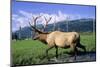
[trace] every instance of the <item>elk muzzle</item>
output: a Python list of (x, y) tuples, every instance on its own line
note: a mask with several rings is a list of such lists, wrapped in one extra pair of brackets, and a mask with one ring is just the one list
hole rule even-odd
[(39, 37), (40, 36), (35, 36), (34, 35), (33, 40), (37, 40)]

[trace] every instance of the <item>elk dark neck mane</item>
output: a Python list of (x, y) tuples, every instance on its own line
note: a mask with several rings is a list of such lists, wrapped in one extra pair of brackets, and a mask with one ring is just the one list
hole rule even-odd
[(47, 44), (46, 40), (47, 38), (48, 33), (41, 33), (39, 36), (39, 40), (44, 43)]

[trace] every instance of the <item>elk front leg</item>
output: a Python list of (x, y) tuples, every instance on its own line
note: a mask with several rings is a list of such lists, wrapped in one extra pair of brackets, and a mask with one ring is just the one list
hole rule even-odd
[(46, 55), (49, 60), (48, 54), (48, 51), (54, 47), (49, 47), (46, 51)]

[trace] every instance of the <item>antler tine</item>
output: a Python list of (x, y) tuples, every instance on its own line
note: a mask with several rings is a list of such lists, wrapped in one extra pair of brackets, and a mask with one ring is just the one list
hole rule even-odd
[(34, 30), (40, 33), (44, 33), (43, 32), (37, 29), (29, 22), (30, 27), (31, 25), (32, 30)]
[(42, 16), (39, 16), (33, 19), (34, 22), (34, 25), (32, 25), (29, 21), (29, 24), (33, 31), (34, 30), (37, 32), (42, 33), (44, 32), (37, 29), (36, 28), (36, 20)]
[(46, 22), (46, 26), (48, 23), (52, 18), (51, 16), (48, 21), (45, 16), (44, 18)]
[(36, 25), (36, 20), (42, 16), (43, 15), (35, 17), (33, 15), (33, 21), (35, 27)]
[(49, 22), (52, 18), (51, 16), (48, 21)]
[(35, 19), (34, 16), (32, 16), (33, 20)]
[(47, 23), (47, 20), (45, 16), (44, 17), (44, 18)]
[(32, 26), (30, 22), (28, 22), (30, 26)]
[(36, 20), (41, 17), (41, 16), (42, 15), (38, 16), (35, 18)]
[(53, 17), (48, 18), (50, 19), (48, 21), (44, 15), (45, 22), (46, 20), (43, 30), (45, 30), (46, 26), (47, 28), (48, 23), (51, 19)]
[(37, 19), (41, 17), (42, 16), (36, 16), (38, 17), (34, 18), (34, 22), (36, 22)]
[(29, 26), (30, 25), (33, 30), (34, 28), (34, 26), (30, 24), (32, 23), (29, 22)]
[(48, 21), (45, 16), (44, 18), (46, 22), (46, 25), (44, 26), (48, 26), (47, 25), (52, 18), (51, 16)]

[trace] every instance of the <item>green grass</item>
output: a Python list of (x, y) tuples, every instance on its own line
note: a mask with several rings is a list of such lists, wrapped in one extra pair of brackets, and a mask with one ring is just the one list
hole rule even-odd
[(82, 44), (86, 46), (86, 50), (89, 51), (95, 51), (96, 49), (96, 40), (95, 33), (81, 33), (81, 38), (80, 36), (81, 40), (81, 44)]
[[(44, 60), (43, 58), (45, 55), (45, 51), (48, 47), (48, 46), (38, 41), (30, 40), (22, 40), (20, 41), (12, 41), (11, 47), (12, 51), (13, 64), (16, 65), (25, 65), (29, 64), (27, 65), (32, 64), (37, 64), (46, 63), (47, 61), (46, 57)], [(85, 45), (86, 46), (86, 50), (89, 51), (95, 51), (96, 50), (95, 39), (95, 34), (93, 33), (80, 33), (81, 35), (81, 44)], [(50, 58), (55, 56), (55, 50), (53, 47), (53, 49), (49, 51), (49, 56)], [(70, 49), (65, 49), (59, 48), (58, 52), (60, 53), (58, 54), (61, 54), (65, 51), (70, 51)]]

